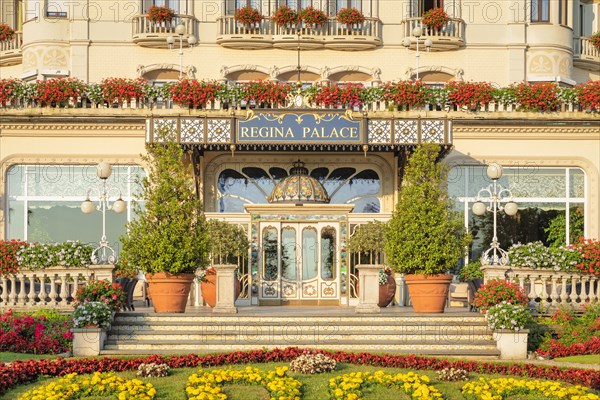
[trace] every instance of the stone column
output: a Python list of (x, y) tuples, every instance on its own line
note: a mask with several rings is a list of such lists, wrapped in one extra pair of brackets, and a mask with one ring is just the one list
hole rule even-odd
[(78, 357), (97, 356), (103, 348), (107, 335), (106, 331), (100, 328), (72, 328), (73, 336), (73, 356)]
[(213, 309), (213, 312), (218, 313), (237, 313), (237, 309), (235, 306), (235, 285), (237, 265), (228, 264), (224, 265), (215, 265), (214, 267), (217, 273), (216, 294), (216, 305)]
[(356, 267), (359, 271), (359, 303), (355, 310), (356, 313), (365, 314), (381, 313), (380, 307), (378, 306), (379, 298), (379, 286), (378, 277), (379, 271), (382, 267), (382, 265), (365, 264), (361, 264)]

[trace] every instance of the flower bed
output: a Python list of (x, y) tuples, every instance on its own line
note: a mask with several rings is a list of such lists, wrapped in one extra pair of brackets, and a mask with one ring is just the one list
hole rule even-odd
[(563, 247), (545, 247), (541, 241), (538, 241), (525, 244), (513, 244), (508, 250), (511, 266), (515, 267), (539, 269), (549, 269), (557, 271), (577, 271), (577, 265), (581, 262), (582, 258), (576, 249)]
[(547, 356), (550, 358), (556, 358), (579, 355), (600, 354), (600, 337), (595, 337), (585, 342), (579, 343), (574, 343), (570, 345), (565, 345), (556, 339), (552, 339), (544, 345), (544, 349), (539, 349), (536, 351), (538, 354)]
[(43, 81), (36, 82), (36, 90), (33, 100), (42, 106), (54, 106), (65, 107), (69, 105), (69, 102), (77, 102), (79, 98), (83, 96), (85, 91), (85, 86), (82, 80), (74, 78), (54, 78)]
[(110, 104), (116, 102), (121, 103), (124, 101), (130, 101), (135, 98), (138, 101), (145, 97), (148, 89), (148, 85), (147, 81), (141, 78), (136, 79), (118, 78), (109, 78), (107, 79), (103, 79), (100, 85), (101, 87), (102, 99)]
[[(142, 363), (165, 363), (172, 368), (193, 367), (211, 367), (232, 364), (266, 363), (271, 362), (290, 361), (307, 351), (299, 348), (291, 347), (286, 349), (262, 350), (213, 354), (200, 356), (195, 354), (165, 357), (156, 355), (140, 358), (123, 359), (113, 358), (68, 359), (15, 361), (9, 366), (0, 364), (0, 393), (4, 393), (10, 387), (37, 379), (40, 375), (59, 376), (71, 373), (87, 374), (97, 372), (137, 370)], [(553, 367), (529, 364), (507, 364), (471, 361), (454, 361), (410, 355), (393, 355), (361, 353), (329, 352), (317, 350), (316, 352), (328, 355), (339, 363), (366, 365), (377, 367), (404, 368), (416, 370), (441, 370), (445, 368), (458, 368), (477, 373), (527, 377), (536, 377), (543, 376), (547, 379), (582, 385), (595, 389), (600, 389), (600, 371), (571, 368), (564, 369)]]
[(53, 312), (45, 314), (41, 312), (33, 313), (14, 313), (10, 310), (0, 316), (0, 351), (37, 354), (56, 354), (71, 350), (71, 341), (73, 337), (70, 329), (72, 325), (70, 317)]
[(319, 89), (314, 96), (314, 101), (318, 106), (333, 107), (358, 107), (362, 104), (361, 93), (363, 86), (360, 84), (349, 84), (342, 86), (324, 86)]
[(462, 388), (462, 394), (466, 399), (499, 400), (510, 398), (515, 395), (520, 396), (543, 396), (542, 399), (560, 399), (567, 398), (581, 400), (596, 400), (600, 398), (597, 395), (588, 393), (588, 389), (578, 385), (569, 387), (565, 387), (556, 382), (526, 379), (500, 378), (495, 379), (481, 378), (478, 381), (466, 383)]
[(193, 108), (203, 108), (208, 104), (215, 100), (216, 97), (220, 90), (223, 90), (223, 85), (219, 83), (210, 81), (198, 81), (194, 80), (184, 79), (169, 86), (169, 91), (175, 103)]
[(422, 106), (430, 101), (429, 88), (420, 80), (416, 82), (409, 81), (389, 82), (384, 85), (383, 92), (383, 98), (386, 103), (396, 106), (401, 106), (418, 107)]
[(493, 97), (494, 88), (489, 83), (485, 82), (459, 82), (451, 81), (446, 86), (449, 92), (448, 95), (448, 99), (454, 104), (459, 107), (476, 108), (480, 107), (480, 106), (489, 104)]
[(19, 400), (54, 399), (66, 399), (86, 397), (105, 398), (111, 398), (115, 397), (119, 399), (142, 400), (152, 399), (156, 396), (156, 391), (151, 383), (144, 384), (141, 380), (135, 379), (132, 380), (117, 376), (113, 373), (103, 373), (95, 372), (92, 377), (80, 376), (75, 373), (68, 374), (56, 382), (31, 390), (22, 395)]
[(256, 104), (267, 104), (276, 105), (285, 104), (288, 96), (291, 92), (293, 88), (291, 84), (281, 82), (261, 81), (254, 81), (245, 83), (240, 87), (241, 91), (241, 100), (248, 102), (253, 102)]
[(269, 392), (270, 398), (281, 400), (294, 400), (300, 398), (301, 393), (300, 390), (302, 383), (297, 380), (290, 377), (286, 376), (287, 367), (279, 367), (272, 371), (265, 372), (253, 367), (248, 366), (244, 370), (224, 369), (219, 369), (208, 372), (200, 370), (199, 372), (189, 377), (186, 386), (186, 390), (187, 398), (191, 400), (218, 399), (226, 399), (222, 392), (221, 387), (226, 383), (240, 383), (263, 386)]
[(41, 244), (35, 243), (23, 244), (17, 253), (16, 257), (20, 268), (31, 270), (37, 270), (55, 266), (61, 266), (67, 268), (85, 268), (89, 265), (92, 252), (92, 248), (90, 245), (81, 243), (78, 241), (69, 241), (62, 243), (45, 243)]
[(19, 266), (17, 258), (17, 254), (21, 247), (26, 245), (26, 242), (22, 241), (12, 240), (10, 241), (0, 241), (0, 275), (5, 275), (14, 274), (18, 272)]
[(519, 107), (526, 111), (557, 111), (559, 104), (559, 94), (560, 90), (558, 86), (554, 83), (549, 82), (537, 83), (522, 82), (522, 83), (510, 86), (509, 89), (514, 92), (515, 101)]

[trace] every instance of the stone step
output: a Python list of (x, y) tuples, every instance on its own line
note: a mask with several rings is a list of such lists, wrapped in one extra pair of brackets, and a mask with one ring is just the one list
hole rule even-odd
[(306, 347), (329, 350), (352, 351), (369, 351), (374, 352), (401, 351), (416, 354), (421, 354), (425, 351), (434, 351), (440, 354), (448, 350), (457, 351), (484, 351), (490, 355), (499, 355), (495, 344), (488, 341), (475, 341), (459, 344), (438, 342), (425, 344), (420, 341), (408, 341), (400, 343), (392, 343), (388, 341), (359, 342), (337, 341), (325, 341), (321, 342), (307, 341), (299, 341), (292, 343), (285, 341), (281, 342), (275, 341), (256, 343), (235, 343), (219, 341), (191, 341), (183, 342), (161, 341), (142, 342), (135, 340), (122, 340), (117, 342), (110, 339), (105, 342), (104, 351), (119, 350), (139, 350), (154, 354), (158, 350), (163, 350), (172, 354), (185, 352), (208, 351), (242, 351), (256, 349), (265, 349), (280, 348), (289, 346)]
[(454, 343), (480, 341), (492, 341), (492, 334), (453, 334), (391, 333), (383, 334), (376, 331), (369, 334), (350, 332), (342, 333), (338, 332), (300, 333), (281, 332), (253, 333), (246, 334), (234, 331), (219, 333), (201, 333), (190, 331), (152, 331), (148, 332), (132, 331), (125, 331), (119, 332), (109, 331), (109, 339), (113, 341), (153, 341), (179, 343), (183, 341), (211, 341), (216, 340), (237, 343), (268, 343), (275, 341), (293, 344), (299, 341), (309, 341), (315, 343), (330, 341), (346, 341), (354, 343), (361, 342), (387, 341), (392, 342), (418, 342), (422, 343), (433, 342)]
[[(386, 350), (386, 353), (395, 354), (415, 354), (427, 356), (433, 356), (456, 357), (462, 358), (466, 356), (472, 359), (494, 360), (499, 358), (500, 352), (496, 349), (483, 350), (479, 348), (475, 350), (467, 349), (420, 349), (419, 351), (411, 350)], [(142, 356), (156, 354), (166, 355), (183, 354), (209, 354), (218, 351), (227, 351), (227, 350), (216, 348), (205, 350), (184, 351), (178, 352), (172, 350), (158, 349), (151, 350), (139, 349), (122, 349), (106, 348), (101, 351), (101, 355), (112, 356), (131, 355)], [(347, 345), (344, 351), (364, 351), (363, 347), (358, 348), (351, 345)], [(273, 348), (278, 346), (263, 346), (266, 348)], [(331, 350), (330, 347), (325, 350)], [(264, 348), (261, 345), (260, 349)]]

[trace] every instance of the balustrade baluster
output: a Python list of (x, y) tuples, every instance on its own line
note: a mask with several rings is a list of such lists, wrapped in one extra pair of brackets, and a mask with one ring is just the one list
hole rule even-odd
[(60, 290), (60, 300), (59, 305), (62, 307), (66, 307), (68, 303), (67, 302), (67, 273), (61, 273), (60, 278), (61, 285)]
[(45, 283), (47, 275), (46, 273), (42, 273), (40, 277), (39, 276), (40, 281), (40, 285), (39, 300), (40, 300), (39, 305), (43, 305), (47, 304), (46, 299), (47, 301), (46, 283)]
[(20, 276), (20, 282), (17, 299), (17, 304), (20, 305), (26, 305), (27, 300), (26, 291), (26, 277), (25, 273), (21, 273)]
[(535, 307), (536, 305), (535, 299), (538, 297), (536, 293), (535, 287), (536, 283), (536, 278), (531, 275), (528, 275), (529, 282), (530, 286), (530, 290), (528, 295), (529, 299), (529, 306), (531, 307)]
[(590, 301), (600, 301), (600, 280), (598, 277), (594, 277), (591, 279), (590, 286), (590, 290), (591, 294)]
[(15, 305), (16, 304), (17, 296), (16, 283), (16, 279), (15, 275), (11, 275), (9, 279), (10, 279), (11, 286), (10, 284), (9, 300), (9, 304), (11, 305)]
[(50, 282), (50, 288), (49, 299), (48, 304), (54, 305), (58, 304), (57, 303), (56, 299), (58, 295), (56, 291), (56, 274), (52, 274), (49, 276)]
[(567, 291), (567, 277), (563, 275), (562, 277), (561, 275), (561, 291), (560, 296), (561, 304), (565, 304), (566, 303), (568, 298)]
[(0, 304), (4, 305), (8, 305), (8, 292), (7, 281), (6, 276), (2, 275), (1, 280), (2, 284), (1, 282), (2, 287), (1, 300)]
[(570, 297), (572, 305), (575, 306), (576, 300), (577, 302), (578, 296), (577, 291), (576, 284), (579, 279), (577, 276), (575, 276), (571, 275), (571, 290)]
[(557, 301), (559, 298), (557, 288), (557, 277), (553, 275), (551, 279), (552, 279), (552, 285), (551, 292), (550, 296), (552, 303), (553, 306), (557, 306)]

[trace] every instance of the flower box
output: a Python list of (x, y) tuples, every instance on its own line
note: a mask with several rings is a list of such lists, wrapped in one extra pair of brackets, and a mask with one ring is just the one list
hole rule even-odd
[(9, 26), (7, 24), (1, 23), (0, 24), (0, 41), (7, 41), (12, 39), (14, 35), (15, 31)]
[(73, 356), (78, 357), (97, 356), (103, 348), (107, 337), (106, 331), (100, 328), (72, 328), (73, 338)]
[(518, 331), (508, 330), (495, 330), (493, 334), (496, 341), (497, 347), (501, 354), (500, 358), (504, 360), (523, 360), (527, 358), (527, 347), (529, 330), (522, 330)]
[(299, 16), (303, 23), (311, 27), (315, 27), (324, 25), (328, 20), (327, 15), (322, 11), (313, 7), (308, 7), (301, 10)]
[(298, 24), (299, 20), (299, 16), (297, 12), (286, 5), (281, 5), (283, 6), (278, 7), (273, 16), (272, 15), (272, 20), (280, 27), (294, 27)]
[(157, 23), (171, 22), (175, 15), (174, 10), (164, 6), (159, 6), (153, 5), (148, 9), (147, 16), (148, 20), (152, 22)]
[(441, 8), (434, 8), (425, 12), (422, 16), (422, 23), (428, 27), (436, 29), (440, 29), (448, 22), (449, 18), (446, 12)]
[(341, 24), (343, 24), (349, 27), (356, 25), (362, 24), (365, 20), (363, 13), (359, 10), (355, 8), (343, 8), (338, 12), (337, 17), (337, 21)]
[(247, 6), (242, 8), (235, 11), (234, 17), (235, 21), (239, 23), (248, 27), (258, 24), (262, 21), (263, 17), (258, 10), (250, 6)]

